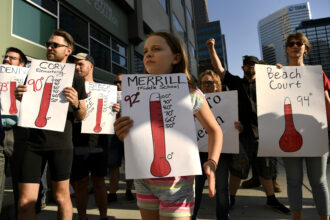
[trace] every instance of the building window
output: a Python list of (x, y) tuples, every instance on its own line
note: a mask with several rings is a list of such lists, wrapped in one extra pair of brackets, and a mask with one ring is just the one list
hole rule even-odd
[(120, 67), (126, 70), (125, 72), (127, 72), (127, 58), (126, 56), (127, 52), (126, 47), (117, 41), (118, 40), (112, 39), (112, 62), (115, 63), (115, 66), (113, 65), (114, 68)]
[(192, 17), (188, 9), (186, 7), (186, 15), (188, 19), (188, 20), (192, 26), (193, 23), (192, 18)]
[(134, 55), (134, 69), (135, 73), (141, 74), (144, 73), (144, 69), (143, 58), (142, 56), (136, 53)]
[(57, 17), (46, 12), (41, 6), (37, 7), (25, 1), (21, 0), (14, 0), (13, 17), (13, 26), (12, 30), (15, 35), (19, 36), (36, 43), (42, 45), (47, 41), (52, 33), (57, 27)]
[(172, 13), (173, 23), (177, 31), (184, 37), (184, 30), (178, 19), (174, 13)]
[(31, 2), (35, 3), (35, 4), (40, 6), (44, 9), (50, 12), (55, 15), (57, 15), (57, 1), (55, 0), (26, 0), (27, 2)]
[(75, 41), (75, 43), (83, 47), (88, 48), (88, 22), (84, 20), (67, 9), (63, 7), (60, 7), (60, 28), (66, 31), (71, 34)]
[(162, 6), (166, 13), (168, 13), (167, 6), (167, 0), (158, 0), (159, 2)]
[(111, 70), (111, 64), (110, 49), (106, 47), (102, 44), (98, 42), (95, 40), (91, 39), (90, 42), (90, 53), (93, 58), (94, 58), (95, 62), (95, 66), (102, 69), (110, 72)]
[(189, 43), (189, 47), (191, 58), (195, 57), (195, 49), (192, 43), (190, 41)]

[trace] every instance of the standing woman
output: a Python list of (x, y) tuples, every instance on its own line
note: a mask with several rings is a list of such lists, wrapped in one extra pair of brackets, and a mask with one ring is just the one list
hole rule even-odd
[[(329, 193), (326, 176), (326, 168), (328, 153), (327, 153), (319, 157), (288, 157), (283, 159), (286, 171), (288, 194), (289, 202), (293, 217), (293, 219), (298, 220), (302, 219), (302, 193), (303, 171), (303, 162), (305, 159), (308, 177), (312, 190), (313, 196), (319, 216), (320, 220), (329, 219)], [(289, 59), (289, 66), (304, 66), (304, 58), (311, 48), (310, 44), (307, 38), (304, 34), (297, 32), (288, 36), (286, 44), (286, 49)], [(323, 76), (325, 97), (327, 114), (329, 124), (329, 110), (330, 102), (327, 90), (330, 89), (330, 84), (323, 71)]]
[[(222, 153), (220, 158), (216, 172), (216, 186), (215, 184), (216, 192), (216, 213), (217, 219), (225, 220), (229, 219), (229, 208), (230, 210), (229, 201), (228, 176), (230, 163), (231, 163), (231, 154), (224, 154)], [(220, 92), (222, 91), (222, 87), (220, 78), (218, 74), (211, 70), (206, 70), (200, 74), (198, 80), (198, 85), (203, 93), (209, 93)], [(194, 211), (192, 218), (193, 220), (197, 219), (198, 212), (201, 202), (202, 198), (203, 190), (207, 177), (204, 171), (203, 171), (202, 175), (195, 176), (195, 197), (196, 195)], [(207, 160), (208, 158), (208, 152), (200, 152), (200, 157), (202, 166)]]

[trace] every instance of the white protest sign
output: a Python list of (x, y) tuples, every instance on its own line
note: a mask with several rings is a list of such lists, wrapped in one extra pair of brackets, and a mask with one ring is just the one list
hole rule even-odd
[(321, 66), (286, 66), (279, 70), (276, 66), (262, 65), (256, 65), (257, 110), (258, 114), (259, 142), (258, 156), (289, 157), (311, 157), (320, 156), (328, 151), (328, 142), (327, 123), (325, 106), (324, 87)]
[(85, 100), (87, 111), (86, 117), (82, 122), (82, 126), (81, 133), (106, 134), (114, 134), (113, 124), (116, 118), (116, 113), (112, 109), (113, 104), (117, 102), (117, 87), (113, 85), (91, 82), (85, 82), (85, 88), (88, 96)]
[(9, 65), (0, 65), (0, 88), (1, 110), (1, 114), (4, 115), (18, 115), (19, 113), (19, 108), (20, 102), (16, 100), (15, 95), (15, 90), (17, 86), (23, 84), (29, 70), (29, 68), (15, 66)]
[[(238, 120), (238, 111), (237, 90), (234, 91), (230, 91), (214, 93), (209, 93), (205, 94), (207, 100), (211, 110), (216, 120), (220, 126), (222, 130), (223, 134), (223, 144), (221, 153), (230, 153), (239, 154), (239, 133), (237, 129), (235, 129), (234, 122)], [(195, 120), (197, 137), (198, 146), (200, 152), (208, 152), (208, 135), (206, 131), (196, 118)]]
[(68, 107), (69, 103), (65, 98), (62, 92), (65, 87), (72, 87), (73, 78), (76, 65), (67, 63), (60, 63), (42, 60), (32, 60), (26, 83), (27, 91), (23, 95), (20, 109), (21, 111), (18, 124), (19, 126), (49, 130), (58, 131), (64, 131), (65, 124), (67, 117)]
[(124, 74), (122, 77), (122, 116), (128, 116), (134, 121), (133, 126), (124, 140), (125, 152), (126, 179), (133, 179), (195, 175), (201, 175), (201, 169), (199, 155), (196, 140), (196, 136), (191, 99), (189, 94), (188, 83), (185, 74), (137, 75), (128, 75)]

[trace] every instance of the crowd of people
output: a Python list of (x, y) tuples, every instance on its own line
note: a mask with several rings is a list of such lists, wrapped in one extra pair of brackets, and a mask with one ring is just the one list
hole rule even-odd
[[(254, 56), (244, 56), (242, 68), (244, 74), (243, 78), (233, 75), (223, 67), (215, 49), (215, 39), (210, 39), (206, 42), (213, 68), (205, 71), (199, 75), (197, 88), (188, 70), (188, 61), (182, 42), (172, 34), (165, 32), (156, 32), (147, 36), (144, 46), (144, 65), (146, 74), (158, 74), (185, 73), (188, 80), (193, 113), (208, 133), (208, 153), (200, 153), (201, 165), (204, 173), (199, 176), (188, 176), (142, 179), (134, 179), (136, 197), (132, 194), (133, 180), (126, 180), (126, 189), (125, 196), (128, 201), (137, 200), (142, 219), (197, 219), (205, 181), (208, 180), (209, 197), (216, 197), (216, 219), (230, 219), (230, 209), (235, 206), (236, 194), (242, 179), (247, 179), (251, 167), (253, 175), (251, 179), (243, 182), (242, 187), (248, 188), (262, 185), (267, 198), (266, 207), (283, 214), (292, 214), (292, 219), (302, 219), (302, 195), (303, 161), (306, 161), (307, 171), (315, 203), (320, 219), (329, 219), (329, 194), (326, 176), (327, 153), (320, 157), (291, 157), (283, 158), (286, 174), (290, 208), (285, 207), (276, 197), (274, 193), (282, 190), (276, 181), (277, 171), (277, 159), (269, 157), (257, 157), (259, 136), (258, 127), (255, 64), (266, 64)], [(3, 201), (5, 171), (8, 164), (11, 170), (15, 204), (15, 214), (17, 219), (36, 219), (36, 212), (46, 203), (41, 190), (45, 177), (46, 166), (51, 176), (51, 188), (54, 200), (58, 206), (57, 219), (72, 219), (73, 213), (70, 191), (70, 183), (73, 188), (79, 219), (87, 219), (87, 207), (90, 178), (93, 185), (95, 201), (100, 213), (100, 219), (107, 219), (108, 202), (114, 202), (118, 199), (116, 193), (120, 176), (120, 168), (124, 154), (123, 140), (128, 134), (134, 123), (129, 117), (120, 115), (120, 95), (117, 102), (113, 107), (113, 111), (118, 113), (114, 125), (115, 135), (81, 134), (81, 122), (86, 116), (86, 99), (90, 93), (85, 86), (85, 82), (94, 82), (93, 74), (95, 65), (94, 58), (84, 52), (73, 55), (74, 47), (74, 40), (70, 34), (63, 30), (55, 30), (45, 45), (47, 60), (66, 64), (70, 55), (75, 59), (75, 72), (72, 87), (66, 87), (62, 92), (69, 104), (64, 132), (27, 128), (17, 126), (17, 116), (1, 115), (0, 176), (0, 209)], [(224, 90), (238, 90), (239, 120), (233, 124), (239, 133), (239, 154), (227, 154), (221, 153), (223, 136), (221, 128), (215, 119), (203, 94), (223, 91)], [(311, 47), (307, 38), (302, 33), (293, 33), (287, 38), (286, 49), (289, 60), (289, 66), (304, 66), (303, 57), (309, 52)], [(14, 47), (8, 47), (2, 63), (8, 65), (25, 66), (28, 60), (22, 51)], [(330, 118), (330, 100), (327, 90), (330, 89), (330, 84), (325, 74), (323, 74), (325, 100), (328, 118)], [(20, 101), (27, 90), (27, 85), (19, 85), (15, 91), (15, 98)], [(115, 84), (120, 92), (122, 74), (118, 74)], [(109, 194), (106, 189), (105, 178), (109, 174), (110, 183)], [(278, 63), (278, 69), (283, 67)]]

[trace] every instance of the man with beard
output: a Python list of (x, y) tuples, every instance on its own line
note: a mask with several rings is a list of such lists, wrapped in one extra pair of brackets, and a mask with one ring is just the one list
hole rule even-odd
[[(18, 219), (36, 219), (35, 208), (35, 204), (37, 200), (40, 178), (43, 172), (46, 163), (47, 161), (51, 176), (53, 195), (58, 207), (57, 219), (67, 220), (72, 219), (72, 206), (69, 189), (69, 181), (73, 156), (72, 131), (72, 124), (74, 119), (83, 120), (86, 114), (86, 109), (84, 100), (86, 96), (84, 80), (75, 73), (72, 87), (67, 87), (63, 90), (63, 94), (68, 102), (70, 103), (64, 132), (53, 131), (29, 128), (29, 138), (28, 138), (20, 172), (19, 185), (20, 193), (19, 202)], [(74, 48), (74, 41), (71, 35), (65, 31), (61, 30), (55, 30), (46, 45), (46, 52), (47, 60), (52, 61), (65, 63), (72, 52)], [(26, 85), (21, 85), (15, 90), (15, 95), (18, 100), (21, 100), (23, 93), (27, 91)]]
[[(277, 200), (274, 193), (273, 180), (272, 181), (275, 171), (275, 167), (274, 158), (261, 157), (257, 157), (258, 147), (258, 125), (257, 110), (256, 89), (255, 78), (256, 78), (254, 66), (260, 62), (256, 56), (244, 56), (242, 69), (244, 72), (244, 77), (242, 78), (233, 75), (224, 69), (218, 56), (215, 49), (215, 40), (212, 38), (206, 42), (213, 67), (215, 71), (220, 77), (223, 83), (231, 90), (238, 90), (239, 118), (241, 125), (239, 130), (240, 132), (240, 142), (248, 157), (250, 164), (255, 163), (259, 180), (262, 185), (267, 196), (267, 200), (266, 207), (278, 212), (285, 214), (290, 214), (290, 210), (287, 208)], [(240, 184), (241, 179), (246, 178), (248, 174), (249, 169), (245, 169), (247, 173), (242, 173), (242, 171), (234, 168), (238, 165), (234, 163), (231, 170), (230, 185), (230, 205), (233, 207), (237, 190)]]
[[(16, 177), (14, 169), (14, 162), (13, 156), (14, 146), (14, 137), (17, 132), (14, 128), (16, 128), (17, 120), (17, 115), (2, 115), (1, 123), (5, 134), (4, 142), (0, 144), (0, 212), (1, 214), (2, 203), (4, 194), (5, 180), (5, 172), (9, 161), (12, 175), (12, 180), (15, 197), (15, 203), (18, 197), (18, 193), (17, 184)], [(13, 47), (6, 48), (5, 54), (3, 58), (3, 64), (8, 65), (19, 66), (24, 67), (27, 62), (27, 58), (23, 52), (17, 48)], [(16, 204), (15, 207), (16, 209)]]

